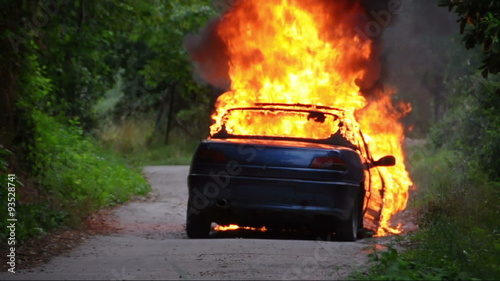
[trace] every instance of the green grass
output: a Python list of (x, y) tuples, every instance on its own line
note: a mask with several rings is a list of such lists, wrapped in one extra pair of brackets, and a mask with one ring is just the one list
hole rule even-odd
[(355, 272), (348, 278), (351, 280), (470, 280), (470, 277), (466, 275), (462, 276), (458, 276), (455, 271), (442, 267), (429, 266), (419, 260), (408, 256), (407, 253), (400, 253), (392, 246), (388, 244), (388, 250), (375, 252), (369, 255), (370, 261), (373, 265), (368, 272)]
[[(64, 125), (55, 118), (38, 111), (33, 111), (33, 118), (35, 125), (35, 142), (31, 145), (29, 159), (34, 167), (32, 178), (31, 188), (38, 191), (38, 195), (23, 192), (22, 182), (19, 182), (16, 198), (16, 215), (19, 221), (19, 230), (16, 237), (20, 242), (66, 224), (79, 224), (84, 217), (99, 209), (127, 201), (134, 195), (145, 195), (150, 190), (150, 186), (142, 176), (138, 168), (133, 168), (114, 153), (105, 149), (93, 139), (85, 135), (74, 120), (71, 125)], [(0, 172), (3, 184), (5, 174), (10, 173), (4, 153)], [(6, 216), (5, 212), (1, 212), (0, 219), (0, 227), (5, 230)], [(1, 202), (7, 203), (6, 192), (0, 192)], [(7, 231), (0, 231), (0, 238), (5, 239)]]
[(71, 126), (65, 126), (59, 123), (54, 118), (39, 113), (35, 118), (37, 125), (36, 159), (44, 169), (40, 171), (40, 180), (42, 185), (51, 187), (50, 191), (62, 200), (62, 204), (68, 204), (73, 208), (77, 206), (82, 209), (82, 213), (88, 213), (101, 207), (123, 202), (129, 199), (132, 194), (145, 194), (149, 189), (148, 184), (140, 174), (139, 170), (135, 170), (126, 165), (120, 158), (102, 148), (98, 143), (84, 135), (77, 125)]
[(139, 119), (130, 119), (115, 123), (110, 121), (102, 125), (98, 133), (101, 143), (106, 147), (122, 156), (129, 163), (135, 166), (160, 165), (189, 165), (192, 157), (198, 144), (202, 137), (195, 138), (188, 135), (182, 130), (175, 128), (169, 133), (167, 145), (165, 139), (164, 133), (154, 132), (154, 118), (146, 116), (145, 118)]
[(380, 252), (372, 256), (373, 267), (367, 272), (353, 274), (352, 279), (375, 280), (441, 280), (500, 279), (500, 215), (499, 198), (500, 184), (489, 179), (486, 173), (458, 151), (445, 149), (436, 150), (427, 145), (421, 145), (410, 148), (409, 155), (412, 176), (419, 189), (410, 202), (410, 207), (418, 211), (418, 222), (420, 230), (406, 237), (410, 246), (403, 252), (398, 252), (392, 248), (387, 252)]
[(176, 145), (167, 145), (154, 148), (147, 150), (142, 151), (132, 154), (125, 156), (125, 159), (131, 163), (142, 166), (155, 165), (190, 165), (192, 157), (195, 151), (195, 144), (187, 147), (180, 147)]

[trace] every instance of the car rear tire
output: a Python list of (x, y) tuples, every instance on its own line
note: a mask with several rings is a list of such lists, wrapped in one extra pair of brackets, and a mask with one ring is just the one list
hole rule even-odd
[(191, 238), (209, 238), (209, 236), (211, 224), (210, 220), (202, 213), (198, 213), (200, 214), (191, 214), (187, 216), (186, 225), (186, 232), (188, 237)]
[(349, 218), (345, 221), (339, 221), (336, 234), (337, 240), (342, 241), (356, 241), (359, 224), (359, 207), (358, 209), (359, 204), (358, 200), (355, 200), (354, 205), (351, 211)]

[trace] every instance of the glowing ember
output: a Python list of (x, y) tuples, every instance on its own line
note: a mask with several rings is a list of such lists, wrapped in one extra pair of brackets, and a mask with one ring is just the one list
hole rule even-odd
[[(401, 145), (404, 139), (404, 129), (398, 119), (411, 110), (409, 105), (402, 105), (395, 108), (390, 98), (394, 91), (375, 90), (374, 86), (379, 76), (379, 62), (375, 42), (365, 39), (356, 32), (356, 25), (366, 26), (369, 20), (366, 11), (357, 1), (295, 0), (240, 0), (218, 22), (216, 32), (225, 47), (225, 54), (228, 58), (228, 72), (231, 83), (229, 91), (219, 96), (213, 116), (214, 123), (210, 129), (212, 135), (221, 130), (222, 119), (231, 108), (250, 107), (259, 103), (307, 104), (335, 107), (345, 110), (345, 117), (355, 128), (360, 127), (375, 159), (387, 155), (393, 155), (396, 159), (397, 166), (372, 169), (371, 173), (383, 173), (384, 183), (367, 173), (367, 181), (373, 181), (367, 195), (370, 199), (364, 223), (377, 231), (378, 236), (401, 231), (391, 226), (389, 221), (392, 215), (406, 208), (409, 187), (412, 183), (404, 164), (404, 157)], [(285, 132), (291, 136), (320, 139), (328, 135), (328, 128), (317, 129), (306, 123), (299, 131), (287, 131), (287, 124), (269, 116), (254, 118), (239, 115), (237, 122), (226, 128), (237, 134), (272, 135), (274, 131)], [(362, 143), (361, 139), (350, 140), (354, 143)]]
[(258, 228), (248, 227), (244, 227), (232, 224), (225, 226), (217, 225), (214, 229), (217, 231), (229, 231), (240, 230), (242, 229), (256, 231), (265, 232), (267, 231), (266, 227)]

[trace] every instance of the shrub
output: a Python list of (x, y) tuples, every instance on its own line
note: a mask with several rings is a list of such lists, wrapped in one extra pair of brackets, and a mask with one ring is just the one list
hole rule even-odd
[[(59, 226), (65, 220), (66, 215), (63, 211), (54, 209), (45, 203), (28, 204), (20, 201), (19, 191), (22, 187), (22, 183), (17, 178), (13, 183), (16, 188), (15, 204), (16, 232), (16, 239), (21, 242), (31, 237), (39, 235)], [(11, 152), (0, 145), (0, 183), (2, 188), (0, 188), (0, 200), (1, 204), (0, 219), (0, 241), (6, 241), (9, 236), (9, 232), (7, 228), (8, 223), (7, 219), (10, 219), (8, 209), (8, 192), (7, 188), (9, 180), (7, 175), (12, 174), (19, 175), (12, 172), (9, 168), (8, 161), (13, 155)]]
[(147, 182), (138, 172), (131, 169), (120, 159), (104, 149), (92, 139), (84, 136), (76, 121), (72, 121), (70, 126), (64, 126), (54, 118), (36, 110), (33, 115), (36, 125), (36, 149), (32, 155), (38, 165), (44, 169), (40, 171), (39, 178), (41, 185), (45, 187), (44, 193), (57, 201), (63, 210), (68, 210), (75, 215), (84, 216), (99, 208), (116, 204), (128, 200), (132, 194), (146, 194), (149, 189)]
[[(77, 122), (73, 121), (70, 125), (64, 125), (55, 118), (34, 109), (32, 116), (35, 127), (35, 140), (31, 147), (29, 160), (36, 168), (36, 184), (40, 194), (36, 196), (32, 196), (23, 192), (16, 192), (16, 215), (17, 221), (16, 238), (20, 243), (29, 238), (43, 234), (52, 229), (60, 227), (66, 223), (79, 223), (81, 219), (97, 209), (126, 201), (133, 195), (145, 195), (151, 188), (138, 171), (127, 166), (124, 161), (102, 147), (90, 138), (84, 135)], [(5, 240), (8, 234), (6, 230), (7, 214), (7, 195), (6, 188), (1, 188), (0, 195), (2, 210), (0, 214), (0, 226), (3, 230), (0, 234), (0, 239)], [(8, 170), (8, 150), (0, 147), (0, 179), (2, 186), (6, 186)], [(17, 190), (21, 191), (23, 182), (17, 182)]]
[(467, 157), (459, 151), (441, 149), (437, 151), (432, 150), (425, 152), (426, 156), (414, 168), (413, 175), (420, 189), (416, 196), (413, 204), (420, 212), (419, 224), (421, 228), (420, 232), (411, 239), (419, 245), (414, 249), (409, 251), (409, 255), (427, 266), (437, 266), (456, 273), (459, 278), (473, 277), (488, 279), (493, 277), (500, 278), (500, 270), (497, 266), (500, 262), (500, 209), (498, 204), (500, 187), (499, 183), (488, 178), (488, 172), (483, 170), (473, 161), (467, 161)]
[[(500, 77), (495, 76), (485, 79), (478, 72), (448, 80), (447, 87), (452, 96), (449, 101), (449, 107), (443, 119), (433, 126), (429, 134), (430, 144), (412, 148), (410, 152), (411, 174), (418, 188), (410, 204), (419, 211), (419, 231), (410, 237), (413, 246), (401, 255), (391, 253), (382, 255), (381, 259), (376, 260), (376, 266), (372, 269), (370, 277), (375, 279), (381, 276), (406, 276), (410, 279), (430, 278), (468, 280), (472, 278), (489, 279), (500, 279), (500, 204), (500, 157), (500, 118), (498, 112), (500, 105)], [(400, 266), (407, 261), (413, 263), (415, 271), (423, 272), (431, 276), (405, 275), (407, 268)]]
[(354, 279), (385, 280), (447, 280), (500, 279), (500, 221), (500, 208), (498, 204), (499, 199), (500, 183), (496, 182), (488, 177), (488, 172), (480, 168), (478, 164), (470, 160), (460, 151), (442, 148), (438, 149), (427, 145), (413, 148), (409, 154), (412, 169), (411, 174), (419, 189), (412, 199), (410, 206), (418, 211), (418, 218), (419, 231), (406, 237), (412, 246), (400, 254), (394, 249), (372, 255), (373, 266), (367, 273), (354, 275)]

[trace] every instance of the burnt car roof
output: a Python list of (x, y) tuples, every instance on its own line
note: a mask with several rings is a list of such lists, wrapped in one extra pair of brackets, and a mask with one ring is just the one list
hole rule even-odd
[[(276, 110), (294, 112), (307, 112), (331, 115), (342, 120), (343, 128), (349, 131), (350, 129), (348, 125), (344, 123), (345, 119), (343, 118), (345, 111), (342, 109), (333, 107), (309, 104), (267, 103), (255, 103), (254, 105), (245, 107), (235, 107), (227, 110), (225, 116), (232, 111), (241, 110), (267, 110), (271, 111)], [(339, 145), (353, 149), (357, 149), (357, 146), (350, 142), (337, 131), (328, 138), (324, 139), (296, 138), (298, 137), (255, 136), (233, 135), (228, 133), (223, 125), (221, 130), (212, 136), (212, 138), (217, 139), (237, 138), (244, 139), (268, 139), (290, 141), (302, 141), (309, 142), (332, 145)]]
[(315, 111), (319, 110), (320, 111), (326, 112), (335, 111), (340, 113), (344, 113), (344, 110), (339, 108), (332, 107), (319, 105), (308, 104), (304, 104), (296, 103), (298, 104), (277, 103), (255, 103), (255, 107), (260, 108), (282, 108), (280, 109), (289, 108), (294, 108), (299, 109), (301, 108)]
[(270, 110), (270, 111), (274, 110), (296, 112), (306, 112), (317, 113), (315, 112), (326, 114), (333, 115), (339, 118), (343, 117), (345, 112), (343, 109), (332, 107), (319, 105), (307, 104), (298, 104), (276, 103), (256, 103), (252, 106), (248, 106), (236, 107), (228, 109), (227, 110), (225, 115), (232, 111), (241, 110)]

